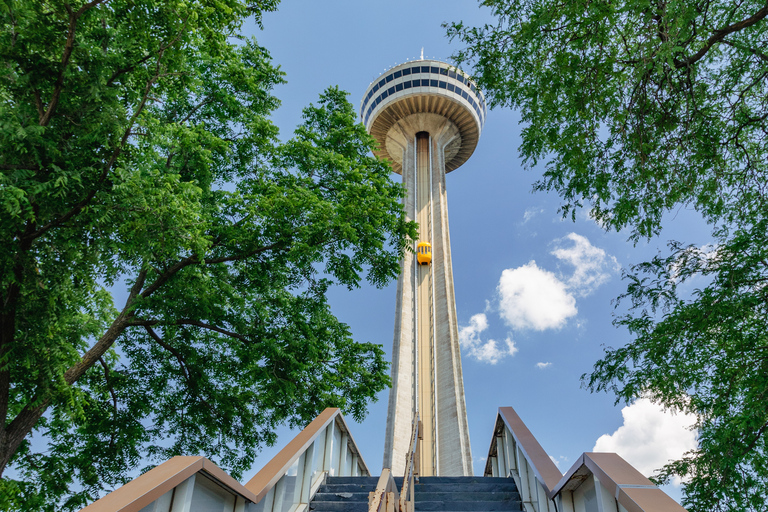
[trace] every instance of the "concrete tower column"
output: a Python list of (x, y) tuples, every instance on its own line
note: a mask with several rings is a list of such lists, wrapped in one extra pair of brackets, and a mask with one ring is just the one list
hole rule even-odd
[(394, 475), (403, 475), (410, 441), (413, 419), (417, 412), (421, 418), (420, 475), (472, 475), (472, 463), (462, 376), (451, 259), (445, 175), (468, 159), (476, 146), (485, 116), (484, 99), (467, 77), (447, 64), (429, 59), (395, 66), (370, 85), (362, 103), (361, 114), (368, 130), (381, 143), (377, 155), (391, 160), (395, 172), (401, 173), (407, 193), (404, 203), (407, 216), (419, 223), (419, 242), (429, 242), (433, 248), (431, 265), (418, 265), (414, 253), (406, 253), (398, 283), (392, 362), (392, 387), (389, 398), (383, 467), (392, 468)]

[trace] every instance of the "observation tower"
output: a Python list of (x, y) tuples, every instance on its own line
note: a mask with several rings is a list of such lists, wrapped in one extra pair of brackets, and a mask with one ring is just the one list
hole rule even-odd
[(361, 103), (361, 117), (368, 131), (379, 143), (378, 157), (389, 159), (395, 172), (402, 175), (407, 194), (404, 201), (407, 217), (419, 223), (419, 255), (431, 247), (431, 262), (425, 264), (408, 251), (404, 257), (398, 282), (392, 368), (392, 386), (389, 398), (383, 467), (392, 469), (394, 475), (403, 475), (412, 431), (412, 422), (417, 413), (421, 417), (419, 463), (419, 475), (424, 476), (457, 476), (473, 474), (461, 364), (450, 246), (445, 174), (458, 168), (472, 155), (478, 142), (487, 111), (483, 95), (466, 75), (447, 63), (422, 59), (392, 67), (369, 86)]

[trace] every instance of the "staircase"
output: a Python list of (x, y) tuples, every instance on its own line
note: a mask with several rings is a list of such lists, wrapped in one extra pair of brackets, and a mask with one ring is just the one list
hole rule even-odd
[[(421, 477), (414, 486), (415, 512), (428, 511), (475, 512), (498, 511), (523, 512), (521, 499), (513, 480), (509, 478), (471, 477)], [(309, 507), (312, 511), (347, 512), (367, 512), (368, 496), (376, 487), (377, 477), (328, 477), (326, 483), (319, 488)], [(402, 478), (396, 478), (397, 487), (402, 488)]]
[(467, 477), (421, 477), (415, 487), (415, 511), (502, 511), (519, 512), (523, 511), (521, 499), (515, 484), (511, 478), (498, 478), (474, 476)]
[(349, 512), (368, 512), (368, 494), (376, 489), (378, 477), (334, 477), (328, 476), (325, 483), (321, 485), (309, 505), (310, 511)]

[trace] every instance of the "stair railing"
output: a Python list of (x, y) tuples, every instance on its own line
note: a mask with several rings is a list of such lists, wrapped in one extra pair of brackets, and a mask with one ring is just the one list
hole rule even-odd
[(414, 477), (418, 475), (419, 469), (418, 443), (420, 436), (420, 419), (417, 413), (413, 422), (412, 434), (409, 452), (406, 456), (405, 473), (401, 492), (399, 498), (399, 512), (414, 512)]
[(555, 512), (555, 507), (549, 493), (563, 476), (544, 450), (516, 413), (512, 407), (500, 407), (498, 413), (492, 441), (483, 476), (504, 477), (512, 477), (520, 493), (523, 506), (526, 512)]
[(257, 496), (256, 505), (249, 510), (257, 512), (281, 512), (289, 509), (294, 512), (300, 512), (308, 509), (308, 505), (320, 485), (324, 483), (327, 476), (371, 476), (369, 471), (359, 452), (339, 409), (329, 408), (324, 411), (300, 433), (247, 483), (244, 487)]
[(375, 491), (369, 493), (369, 512), (394, 512), (399, 509), (399, 494), (390, 468), (384, 468), (377, 484)]
[(520, 493), (525, 512), (576, 512), (586, 510), (615, 510), (638, 512), (686, 512), (683, 508), (615, 453), (584, 453), (564, 476), (558, 469), (512, 407), (500, 407), (483, 476), (512, 477)]

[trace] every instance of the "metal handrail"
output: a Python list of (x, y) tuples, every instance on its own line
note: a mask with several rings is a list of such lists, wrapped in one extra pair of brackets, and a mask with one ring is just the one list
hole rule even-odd
[(630, 512), (686, 512), (683, 508), (629, 464), (615, 453), (583, 453), (566, 474), (562, 474), (512, 407), (501, 407), (498, 412), (494, 433), (489, 450), (484, 476), (510, 476), (514, 479), (520, 493), (525, 510), (535, 512), (572, 512), (585, 509), (586, 489), (591, 486), (595, 499), (605, 504), (597, 506), (615, 510), (618, 503), (620, 509)]
[[(256, 504), (267, 498), (281, 501), (282, 495), (278, 486), (286, 482), (286, 475), (291, 467), (296, 467), (296, 482), (291, 485), (301, 485), (301, 503), (307, 503), (328, 473), (337, 476), (371, 475), (338, 408), (327, 408), (252, 478), (244, 487), (257, 496)], [(312, 462), (315, 457), (315, 450), (318, 457), (323, 457), (319, 468), (312, 467)], [(334, 442), (334, 430), (338, 431), (340, 439)], [(314, 469), (320, 469), (319, 474), (313, 474)], [(330, 445), (337, 445), (333, 450)]]
[(369, 512), (389, 511), (394, 512), (396, 506), (398, 506), (399, 498), (395, 482), (390, 469), (384, 467), (377, 483), (375, 491), (369, 493)]
[[(414, 474), (417, 469), (416, 461), (418, 446), (420, 418), (417, 413), (414, 419), (410, 447), (408, 454), (406, 456), (406, 472), (404, 476), (402, 488), (399, 499), (399, 508), (400, 512), (412, 512), (413, 506), (413, 486)], [(410, 502), (410, 508), (408, 505)]]

